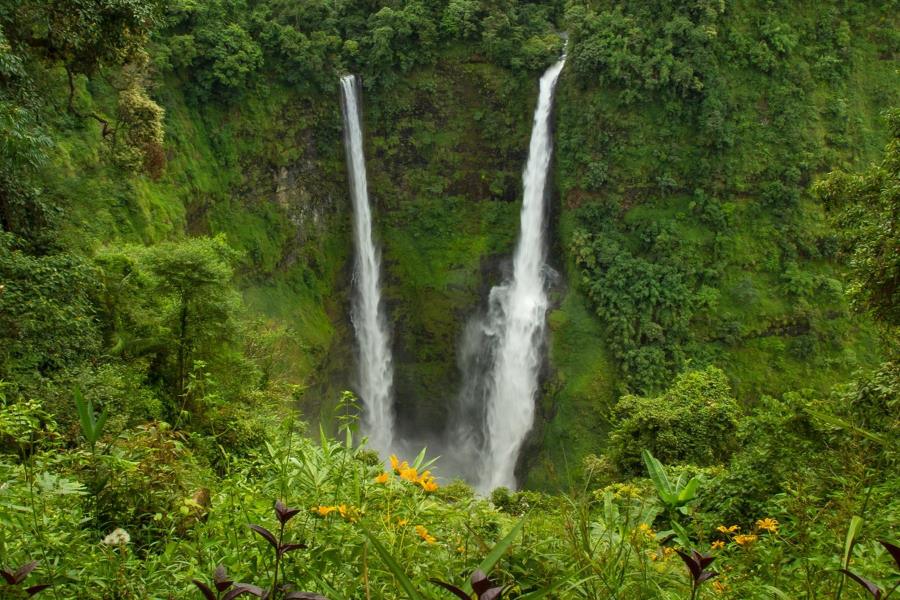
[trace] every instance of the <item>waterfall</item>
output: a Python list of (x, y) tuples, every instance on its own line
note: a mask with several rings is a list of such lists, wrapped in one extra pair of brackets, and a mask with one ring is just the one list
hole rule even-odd
[(350, 190), (354, 211), (355, 263), (355, 293), (352, 306), (352, 319), (359, 348), (359, 390), (363, 405), (362, 432), (368, 436), (370, 446), (384, 457), (390, 449), (393, 439), (394, 420), (392, 410), (392, 394), (393, 370), (388, 330), (381, 300), (380, 275), (380, 256), (373, 240), (371, 211), (368, 194), (359, 99), (359, 86), (355, 75), (341, 76), (342, 106), (345, 143)]
[(485, 463), (478, 487), (487, 492), (501, 485), (513, 489), (517, 486), (514, 472), (521, 447), (533, 424), (548, 301), (544, 275), (546, 251), (544, 238), (546, 185), (552, 151), (552, 136), (550, 121), (554, 88), (565, 61), (565, 56), (546, 71), (541, 78), (538, 103), (535, 112), (527, 162), (523, 174), (523, 201), (520, 218), (520, 235), (514, 255), (512, 280), (490, 290), (490, 304), (485, 333), (494, 340), (493, 365), (488, 379), (485, 436)]

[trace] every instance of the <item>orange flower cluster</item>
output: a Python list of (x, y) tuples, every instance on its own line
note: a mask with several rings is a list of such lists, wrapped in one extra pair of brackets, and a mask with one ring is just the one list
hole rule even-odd
[(438, 489), (438, 485), (435, 479), (428, 470), (419, 475), (416, 468), (410, 466), (407, 461), (400, 462), (396, 455), (391, 455), (390, 460), (393, 471), (402, 479), (421, 486), (424, 491), (428, 492), (432, 492)]
[(355, 507), (344, 504), (339, 505), (322, 505), (312, 508), (311, 512), (316, 515), (322, 517), (327, 517), (334, 512), (338, 512), (342, 518), (354, 522), (358, 520), (359, 516), (359, 512)]
[(421, 525), (417, 525), (415, 528), (416, 534), (426, 542), (429, 544), (433, 544), (437, 541), (435, 537), (430, 534), (425, 527)]

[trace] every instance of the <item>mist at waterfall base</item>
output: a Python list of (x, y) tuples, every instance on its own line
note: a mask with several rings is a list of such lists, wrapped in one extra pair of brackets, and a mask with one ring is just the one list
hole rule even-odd
[[(550, 122), (554, 89), (565, 62), (564, 57), (549, 68), (541, 77), (526, 165), (523, 172), (523, 201), (521, 211), (519, 239), (513, 256), (510, 276), (491, 289), (486, 306), (468, 320), (458, 346), (457, 359), (463, 382), (443, 434), (437, 437), (393, 436), (393, 420), (388, 420), (392, 432), (387, 437), (373, 429), (372, 405), (383, 397), (367, 398), (364, 386), (366, 347), (373, 340), (365, 337), (358, 322), (360, 309), (354, 308), (354, 323), (360, 348), (361, 393), (365, 404), (363, 425), (371, 446), (383, 455), (386, 439), (390, 451), (410, 459), (427, 446), (429, 457), (441, 456), (434, 470), (443, 480), (461, 476), (484, 494), (499, 486), (516, 489), (515, 469), (522, 446), (533, 424), (545, 339), (546, 313), (548, 309), (546, 251), (547, 181), (552, 153), (552, 133)], [(354, 169), (352, 178), (357, 239), (372, 244), (371, 227), (364, 168), (358, 166), (363, 156), (358, 123), (347, 127), (348, 166)], [(345, 118), (348, 122), (350, 90), (356, 91), (354, 80), (342, 79)], [(365, 215), (369, 225), (368, 237), (360, 236), (360, 215)], [(374, 267), (375, 287), (377, 292), (378, 263), (377, 251), (371, 246), (375, 261), (366, 264)], [(385, 357), (372, 363), (390, 365), (389, 346), (384, 346)], [(375, 324), (384, 325), (383, 315), (376, 312)], [(353, 148), (355, 131), (359, 135), (358, 153)], [(382, 327), (380, 340), (387, 344), (386, 328)], [(389, 380), (385, 398), (390, 402), (390, 384)], [(361, 184), (356, 173), (361, 170)], [(358, 117), (358, 107), (352, 111)]]
[(352, 74), (340, 79), (346, 155), (354, 219), (353, 225), (355, 254), (354, 291), (351, 316), (356, 336), (358, 352), (358, 390), (363, 402), (362, 433), (368, 437), (370, 447), (384, 457), (391, 451), (394, 434), (394, 422), (392, 402), (393, 368), (387, 324), (381, 299), (380, 268), (380, 254), (373, 238), (371, 209), (369, 200), (361, 121), (361, 107), (358, 81)]

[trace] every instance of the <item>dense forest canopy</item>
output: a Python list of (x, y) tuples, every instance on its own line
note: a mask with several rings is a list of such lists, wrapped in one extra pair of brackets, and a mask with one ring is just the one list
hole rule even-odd
[[(0, 5), (0, 570), (2, 598), (234, 598), (425, 598), (470, 597), (551, 598), (886, 598), (897, 585), (900, 277), (900, 6), (897, 2), (749, 0), (379, 0), (7, 0)], [(428, 450), (386, 463), (359, 441), (351, 302), (354, 258), (337, 79), (352, 72), (362, 80), (365, 149), (394, 358), (397, 428), (410, 439), (433, 439), (443, 432), (464, 382), (461, 354), (468, 321), (511, 268), (538, 77), (565, 52), (567, 59), (555, 93), (548, 280), (551, 305), (536, 417), (516, 469), (523, 488), (478, 497), (466, 483), (446, 478)]]

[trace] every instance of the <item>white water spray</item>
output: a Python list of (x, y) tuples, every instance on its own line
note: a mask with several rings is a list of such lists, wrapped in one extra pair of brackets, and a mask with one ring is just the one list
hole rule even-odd
[(546, 185), (552, 151), (552, 136), (550, 121), (554, 88), (565, 61), (564, 57), (546, 71), (541, 78), (538, 103), (535, 111), (528, 158), (523, 174), (523, 200), (519, 241), (514, 255), (512, 280), (490, 291), (490, 328), (496, 332), (496, 350), (489, 384), (486, 431), (486, 462), (479, 488), (486, 492), (500, 486), (516, 489), (514, 471), (521, 447), (533, 423), (548, 300), (546, 292), (544, 274), (546, 251), (544, 238)]
[(393, 439), (394, 422), (392, 408), (393, 369), (387, 324), (381, 301), (380, 276), (380, 255), (373, 242), (371, 211), (369, 202), (359, 103), (358, 85), (355, 75), (341, 77), (342, 107), (345, 130), (345, 142), (350, 188), (354, 209), (355, 271), (356, 292), (352, 308), (352, 319), (359, 347), (359, 379), (360, 393), (364, 407), (361, 431), (369, 438), (369, 446), (384, 456), (389, 452)]

